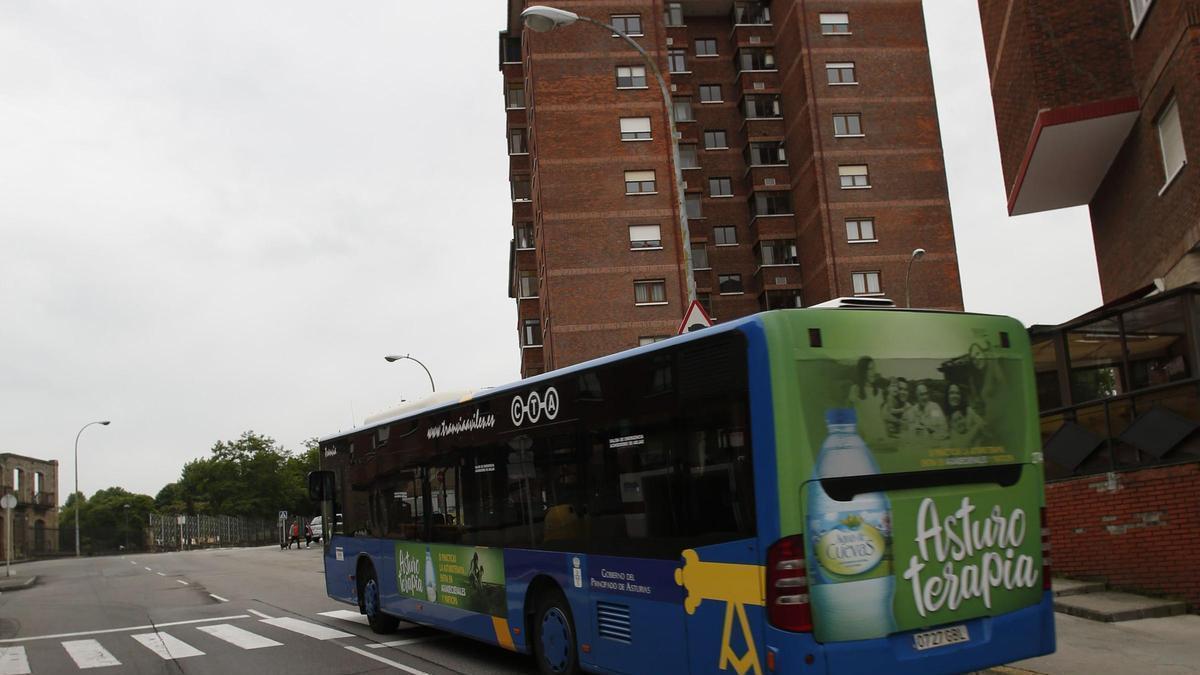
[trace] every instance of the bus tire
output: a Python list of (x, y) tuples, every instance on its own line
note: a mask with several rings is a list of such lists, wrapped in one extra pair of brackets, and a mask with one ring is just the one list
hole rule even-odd
[(557, 587), (541, 592), (537, 598), (533, 618), (534, 638), (533, 651), (539, 672), (545, 675), (577, 675), (580, 671), (575, 628), (570, 607), (563, 593)]
[(360, 611), (367, 616), (369, 625), (373, 632), (377, 634), (391, 634), (398, 628), (399, 619), (383, 612), (381, 606), (379, 584), (372, 565), (368, 564), (361, 566), (359, 577), (359, 599)]

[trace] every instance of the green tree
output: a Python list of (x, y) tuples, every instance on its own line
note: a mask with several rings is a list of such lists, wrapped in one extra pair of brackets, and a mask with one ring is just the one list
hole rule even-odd
[(59, 512), (60, 534), (60, 550), (69, 551), (74, 550), (75, 512), (79, 509), (81, 550), (88, 554), (111, 552), (121, 550), (128, 544), (129, 550), (144, 550), (148, 515), (155, 510), (155, 500), (148, 495), (132, 493), (120, 487), (110, 487), (96, 492), (89, 500), (73, 493)]

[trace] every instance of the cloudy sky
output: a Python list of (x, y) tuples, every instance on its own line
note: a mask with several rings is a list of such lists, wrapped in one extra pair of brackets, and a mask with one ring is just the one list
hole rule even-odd
[[(112, 418), (112, 426), (88, 428), (80, 444), (80, 487), (86, 494), (113, 484), (153, 495), (214, 443), (252, 429), (297, 450), (304, 438), (334, 433), (373, 412), (427, 393), (429, 381), (416, 363), (384, 363), (385, 353), (412, 353), (431, 369), (440, 389), (470, 389), (518, 377), (514, 302), (506, 294), (507, 243), (511, 235), (501, 87), (495, 36), (504, 23), (504, 0), (422, 3), (376, 0), (335, 3), (301, 0), (174, 2), (158, 0), (5, 0), (0, 3), (0, 451), (60, 460), (60, 495), (70, 493), (75, 433), (88, 421)], [(927, 0), (926, 8), (966, 304), (969, 310), (1012, 314), (1027, 323), (1057, 323), (1100, 303), (1086, 210), (1076, 209), (1014, 219), (1007, 218), (976, 7), (962, 0)]]

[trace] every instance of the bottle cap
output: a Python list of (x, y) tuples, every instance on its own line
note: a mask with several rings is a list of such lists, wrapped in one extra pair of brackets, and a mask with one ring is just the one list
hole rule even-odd
[(827, 425), (848, 425), (857, 423), (856, 412), (853, 408), (833, 408), (826, 411), (826, 419)]

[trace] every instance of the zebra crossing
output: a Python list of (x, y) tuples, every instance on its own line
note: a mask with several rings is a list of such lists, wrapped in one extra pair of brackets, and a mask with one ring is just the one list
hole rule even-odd
[[(122, 662), (113, 652), (130, 654), (128, 644), (138, 645), (146, 651), (166, 661), (205, 656), (205, 650), (226, 649), (230, 646), (246, 651), (283, 647), (285, 643), (260, 633), (257, 625), (235, 625), (227, 620), (243, 617), (249, 619), (249, 614), (239, 617), (222, 617), (202, 625), (198, 622), (141, 632), (135, 626), (124, 632), (120, 629), (95, 632), (93, 638), (67, 634), (8, 640), (8, 645), (0, 644), (0, 675), (30, 675), (41, 672), (59, 672), (54, 669), (38, 671), (38, 657), (48, 658), (45, 648), (27, 650), (27, 644), (14, 644), (21, 641), (45, 643), (54, 638), (74, 638), (59, 641), (60, 647), (80, 671), (123, 666)], [(256, 619), (255, 624), (314, 640), (323, 641), (356, 637), (352, 634), (325, 625), (290, 617)], [(269, 629), (264, 632), (280, 637)]]

